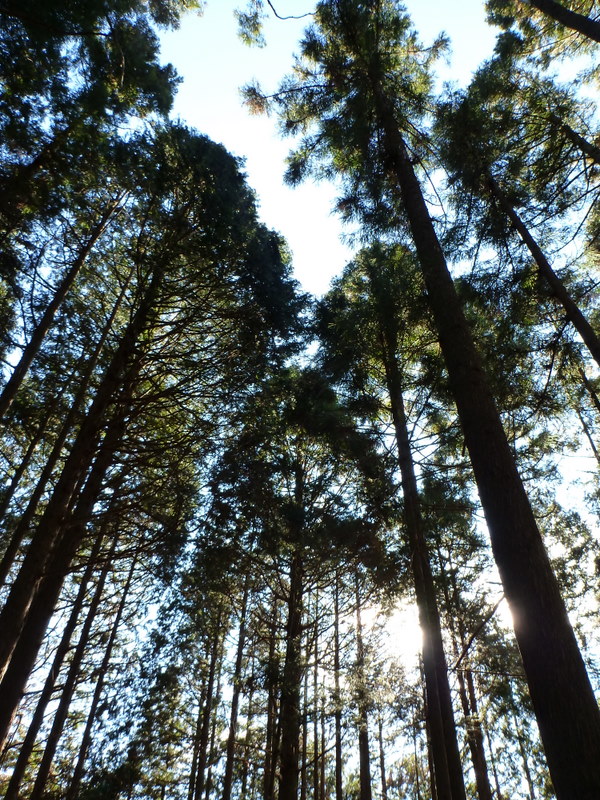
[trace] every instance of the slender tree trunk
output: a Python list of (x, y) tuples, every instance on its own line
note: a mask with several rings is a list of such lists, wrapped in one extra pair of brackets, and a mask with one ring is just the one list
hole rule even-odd
[(578, 332), (596, 363), (600, 366), (600, 339), (555, 272), (539, 246), (495, 179), (489, 174), (487, 180), (490, 191), (521, 237), (527, 247), (539, 270), (549, 286), (553, 294), (563, 307), (567, 317)]
[(217, 672), (217, 683), (215, 697), (213, 702), (209, 752), (207, 776), (204, 796), (204, 800), (208, 800), (212, 791), (213, 785), (213, 769), (218, 760), (216, 756), (217, 709), (221, 698), (223, 665), (225, 644), (224, 637), (221, 637), (219, 652)]
[[(242, 762), (240, 781), (241, 786), (240, 797), (247, 797), (247, 788), (250, 757), (251, 737), (251, 732), (254, 715), (254, 696), (255, 674), (255, 656), (253, 652), (250, 659), (250, 667), (249, 671), (250, 675), (246, 717), (246, 729), (243, 750), (244, 754)], [(255, 766), (258, 765), (258, 759), (253, 757), (252, 761)], [(254, 773), (253, 777), (252, 790), (254, 791)]]
[(211, 651), (204, 706), (202, 713), (202, 724), (200, 733), (198, 763), (193, 800), (200, 800), (203, 794), (206, 780), (206, 772), (209, 754), (208, 750), (211, 718), (213, 709), (214, 687), (221, 642), (221, 629), (222, 609), (219, 608), (215, 629), (212, 638)]
[[(91, 550), (88, 562), (80, 582), (77, 594), (50, 669), (24, 740), (20, 748), (18, 757), (6, 791), (5, 800), (17, 800), (21, 783), (34, 747), (36, 739), (44, 719), (45, 712), (54, 691), (57, 679), (70, 646), (71, 640), (79, 621), (79, 617), (84, 604), (89, 582), (96, 567), (96, 560), (106, 533), (106, 524), (103, 524)], [(99, 576), (101, 581), (105, 571)]]
[(270, 630), (268, 662), (269, 673), (268, 678), (268, 690), (266, 736), (263, 778), (263, 792), (264, 800), (272, 800), (273, 796), (277, 756), (276, 720), (277, 714), (277, 689), (275, 677), (277, 629), (279, 621), (279, 613), (276, 597), (273, 602), (272, 617), (272, 622)]
[(23, 351), (22, 355), (9, 380), (0, 394), (0, 418), (5, 416), (28, 371), (31, 364), (38, 353), (45, 337), (51, 327), (56, 313), (64, 300), (90, 253), (118, 208), (123, 199), (124, 195), (120, 193), (117, 198), (112, 202), (93, 228), (86, 242), (81, 247), (77, 256), (54, 293), (52, 298), (34, 331), (29, 342)]
[(580, 151), (598, 165), (600, 165), (600, 148), (592, 142), (589, 141), (561, 119), (557, 114), (550, 114), (550, 119)]
[[(396, 337), (383, 315), (383, 308), (380, 303), (382, 352), (396, 440), (403, 492), (405, 525), (411, 551), (411, 565), (423, 639), (423, 664), (427, 694), (428, 720), (435, 774), (435, 784), (439, 800), (465, 800), (466, 796), (458, 743), (438, 606), (420, 505), (420, 501), (404, 404), (401, 375), (396, 354), (397, 346)], [(373, 275), (372, 281), (376, 297), (379, 301), (383, 287), (378, 285), (377, 276)]]
[(281, 690), (280, 718), (281, 726), (280, 774), (278, 800), (297, 800), (299, 772), (299, 740), (301, 720), (300, 707), (300, 692), (303, 670), (301, 651), (304, 572), (301, 549), (296, 549), (292, 557), (290, 569), (290, 581), (288, 601), (288, 615), (286, 629), (286, 651)]
[(4, 741), (23, 694), (29, 676), (33, 668), (48, 625), (52, 616), (69, 567), (85, 535), (85, 527), (102, 486), (105, 475), (114, 458), (114, 454), (123, 434), (124, 422), (121, 415), (109, 428), (71, 518), (67, 522), (61, 539), (46, 567), (45, 573), (38, 584), (38, 590), (28, 608), (20, 636), (11, 654), (11, 658), (0, 685), (0, 741)]
[(91, 741), (91, 735), (101, 697), (105, 686), (114, 647), (126, 604), (132, 584), (138, 558), (134, 557), (131, 564), (111, 629), (101, 665), (99, 669), (98, 676), (82, 739), (80, 744), (77, 762), (74, 771), (68, 790), (65, 796), (65, 800), (75, 800), (78, 794), (86, 757)]
[(205, 686), (202, 684), (200, 695), (200, 702), (199, 702), (193, 741), (193, 746), (192, 761), (188, 786), (188, 800), (194, 800), (195, 787), (198, 768), (198, 761), (200, 745), (200, 740), (202, 728), (203, 713), (205, 692)]
[(314, 612), (315, 618), (313, 630), (314, 641), (313, 646), (313, 704), (313, 794), (314, 800), (319, 800), (320, 786), (320, 760), (319, 739), (319, 719), (318, 696), (318, 667), (319, 651), (318, 644), (319, 640), (318, 631), (319, 593), (317, 588), (315, 594)]
[(378, 721), (378, 732), (379, 754), (379, 760), (381, 784), (381, 794), (382, 800), (388, 800), (387, 783), (386, 773), (385, 754), (383, 731), (383, 720), (380, 714)]
[(31, 795), (29, 800), (38, 800), (42, 797), (51, 767), (65, 723), (78, 680), (81, 674), (81, 667), (84, 655), (88, 645), (93, 624), (96, 619), (99, 606), (102, 599), (106, 580), (109, 572), (117, 541), (115, 537), (108, 557), (97, 582), (92, 600), (89, 607), (79, 635), (79, 640), (71, 658), (68, 671), (63, 684), (60, 698), (46, 742)]
[[(309, 710), (308, 690), (309, 674), (307, 669), (304, 673), (302, 706), (303, 710), (302, 717), (301, 747), (300, 760), (300, 800), (306, 800), (308, 793), (308, 722)], [(310, 642), (307, 636), (306, 649), (306, 663), (308, 664), (310, 660)]]
[(88, 392), (90, 382), (107, 339), (112, 329), (114, 321), (119, 310), (133, 274), (131, 270), (112, 309), (98, 342), (86, 365), (85, 370), (72, 403), (66, 415), (49, 457), (46, 462), (29, 500), (25, 511), (21, 517), (14, 531), (9, 545), (0, 564), (0, 585), (4, 584), (15, 557), (24, 538), (28, 532), (36, 512), (40, 500), (62, 453), (66, 441), (73, 428), (75, 421)]
[(525, 6), (531, 5), (565, 26), (580, 33), (596, 42), (600, 42), (600, 23), (596, 20), (571, 10), (554, 0), (519, 0)]
[(335, 709), (334, 713), (335, 717), (335, 800), (343, 800), (343, 764), (342, 741), (342, 727), (341, 723), (342, 711), (342, 706), (340, 686), (340, 618), (339, 587), (340, 583), (339, 572), (336, 571), (335, 585), (334, 610), (334, 701)]
[(358, 712), (359, 773), (360, 785), (360, 800), (372, 800), (370, 756), (367, 703), (365, 665), (365, 657), (361, 613), (361, 604), (358, 572), (355, 577), (356, 617), (357, 663), (358, 682), (359, 686), (357, 698)]
[(229, 730), (226, 751), (226, 763), (221, 796), (222, 800), (230, 800), (233, 780), (239, 704), (241, 690), (242, 668), (246, 634), (246, 620), (249, 592), (249, 577), (245, 577), (240, 617), (236, 657), (232, 679), (233, 687), (231, 705)]
[(495, 559), (515, 623), (515, 632), (555, 790), (559, 800), (596, 800), (600, 795), (600, 712), (563, 601), (489, 387), (487, 379), (459, 301), (415, 172), (389, 103), (376, 79), (372, 86), (384, 135), (384, 145), (388, 167), (397, 181), (425, 279), (428, 295), (448, 373), (451, 390), (456, 403), (489, 531)]
[[(100, 433), (104, 424), (109, 407), (117, 398), (128, 370), (135, 369), (130, 363), (139, 337), (146, 326), (155, 303), (162, 275), (161, 269), (156, 269), (145, 296), (121, 340), (82, 424), (32, 541), (0, 616), (0, 679), (4, 675), (23, 629), (29, 608), (37, 593), (52, 552), (59, 540), (77, 484), (93, 459)], [(66, 572), (70, 562), (65, 562), (62, 569)]]

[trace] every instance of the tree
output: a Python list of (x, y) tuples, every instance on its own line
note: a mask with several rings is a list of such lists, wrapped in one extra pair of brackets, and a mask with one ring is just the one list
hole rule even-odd
[[(408, 225), (423, 273), (428, 297), (491, 538), (492, 547), (515, 622), (515, 631), (557, 796), (594, 797), (600, 786), (600, 774), (594, 753), (600, 745), (600, 713), (534, 517), (502, 426), (489, 386), (453, 284), (415, 168), (424, 146), (417, 128), (428, 101), (430, 53), (423, 57), (407, 17), (394, 3), (380, 0), (363, 4), (348, 0), (319, 3), (316, 14), (317, 25), (306, 32), (296, 72), (272, 99), (290, 132), (305, 132), (305, 139), (290, 161), (289, 177), (300, 180), (312, 164), (323, 173), (334, 169), (344, 176), (355, 209), (359, 199), (368, 210), (381, 208), (380, 197), (388, 198), (397, 222)], [(248, 94), (260, 107), (266, 100), (255, 87)]]

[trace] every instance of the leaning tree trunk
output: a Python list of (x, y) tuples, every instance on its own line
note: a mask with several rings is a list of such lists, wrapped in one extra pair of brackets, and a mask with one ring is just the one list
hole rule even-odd
[(4, 584), (24, 538), (29, 531), (41, 498), (63, 451), (64, 445), (72, 431), (75, 421), (86, 398), (91, 380), (108, 337), (112, 329), (114, 321), (119, 310), (133, 274), (131, 269), (117, 298), (114, 303), (109, 317), (91, 356), (87, 362), (72, 403), (66, 414), (47, 460), (28, 501), (26, 508), (19, 520), (0, 564), (0, 585)]
[(497, 182), (492, 176), (488, 175), (486, 180), (491, 196), (496, 199), (500, 207), (509, 219), (527, 247), (541, 274), (550, 288), (552, 293), (562, 306), (568, 319), (578, 332), (596, 363), (600, 366), (600, 339), (593, 328), (571, 296), (567, 289), (555, 272), (541, 249)]
[(440, 343), (488, 527), (494, 556), (515, 623), (515, 632), (554, 787), (559, 800), (596, 800), (600, 795), (600, 713), (562, 597), (494, 402), (484, 370), (461, 306), (407, 149), (396, 122), (391, 101), (383, 93), (376, 76), (372, 86), (383, 134), (383, 145), (388, 169), (397, 183), (426, 283), (429, 303), (434, 317)]
[[(162, 268), (157, 268), (154, 273), (140, 306), (125, 331), (104, 376), (72, 446), (54, 490), (42, 517), (0, 616), (0, 680), (8, 667), (13, 651), (19, 640), (31, 604), (35, 598), (53, 551), (60, 539), (76, 488), (94, 458), (98, 440), (110, 406), (117, 399), (128, 371), (133, 368), (131, 362), (140, 335), (147, 325), (155, 304), (162, 277)], [(67, 571), (70, 562), (65, 562), (62, 570)]]
[(70, 647), (72, 637), (79, 621), (80, 614), (84, 604), (88, 588), (93, 572), (97, 567), (96, 560), (106, 533), (106, 525), (103, 524), (90, 553), (89, 560), (81, 579), (77, 593), (66, 624), (62, 632), (61, 639), (57, 649), (25, 737), (19, 749), (19, 753), (6, 792), (4, 800), (16, 800), (19, 794), (19, 790), (40, 729), (43, 723), (46, 710), (53, 694), (59, 674)]
[(530, 0), (526, 3), (521, 0), (519, 1), (525, 5), (532, 5), (545, 14), (567, 27), (580, 33), (596, 42), (600, 42), (600, 22), (594, 19), (571, 10), (555, 0)]
[(57, 312), (67, 295), (90, 253), (123, 200), (124, 194), (120, 193), (107, 208), (91, 231), (86, 242), (80, 247), (78, 255), (60, 283), (34, 330), (30, 340), (24, 349), (22, 355), (11, 376), (0, 394), (0, 418), (3, 418), (10, 407), (34, 359), (38, 353), (46, 335), (50, 329)]
[(96, 585), (95, 590), (79, 635), (79, 639), (71, 658), (68, 671), (63, 683), (60, 697), (50, 731), (47, 737), (43, 753), (29, 800), (41, 800), (60, 738), (62, 734), (72, 700), (81, 672), (84, 655), (88, 646), (93, 625), (96, 620), (98, 609), (103, 598), (104, 589), (117, 543), (117, 537), (115, 536), (105, 563)]
[(106, 474), (114, 458), (115, 451), (122, 437), (124, 428), (123, 411), (119, 418), (114, 420), (107, 433), (72, 516), (66, 519), (62, 537), (45, 567), (45, 572), (38, 584), (38, 590), (28, 608), (20, 636), (13, 650), (0, 686), (0, 741), (4, 742), (33, 668), (47, 628), (51, 619), (70, 565), (85, 535), (85, 527), (101, 489)]
[(79, 749), (78, 758), (68, 790), (65, 796), (65, 800), (75, 800), (78, 794), (86, 757), (91, 743), (91, 735), (101, 697), (105, 686), (113, 651), (132, 583), (137, 563), (137, 559), (134, 555), (127, 577), (113, 622), (101, 665), (98, 671), (98, 676)]
[[(404, 504), (404, 519), (411, 552), (411, 563), (420, 624), (423, 635), (423, 665), (427, 695), (428, 722), (435, 775), (435, 784), (439, 800), (465, 800), (466, 796), (446, 660), (443, 643), (440, 617), (421, 511), (419, 495), (404, 404), (402, 382), (396, 353), (397, 347), (396, 336), (385, 319), (381, 305), (379, 305), (381, 332), (381, 355), (385, 371), (397, 447)], [(378, 301), (383, 287), (377, 285), (377, 275), (372, 275), (372, 283)]]

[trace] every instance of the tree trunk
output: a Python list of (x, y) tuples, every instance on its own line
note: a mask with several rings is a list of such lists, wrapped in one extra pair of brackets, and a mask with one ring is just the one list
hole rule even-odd
[[(437, 599), (420, 505), (420, 501), (404, 404), (402, 382), (396, 351), (397, 347), (396, 337), (386, 322), (379, 303), (382, 352), (397, 447), (404, 503), (404, 519), (411, 552), (411, 565), (423, 639), (423, 664), (427, 694), (428, 721), (435, 775), (435, 784), (439, 800), (465, 800), (466, 796), (458, 743)], [(377, 275), (371, 277), (376, 298), (379, 302), (382, 287), (378, 286)]]
[(578, 332), (596, 363), (600, 366), (600, 340), (592, 327), (550, 265), (543, 252), (498, 184), (492, 176), (488, 175), (487, 180), (491, 195), (496, 199), (500, 207), (508, 217), (526, 245), (538, 268), (540, 273), (545, 279), (553, 294), (563, 307), (567, 317)]
[(110, 332), (133, 274), (133, 269), (129, 274), (113, 307), (96, 346), (86, 365), (85, 370), (72, 403), (66, 415), (49, 457), (46, 462), (27, 504), (26, 510), (21, 517), (14, 531), (7, 549), (0, 564), (0, 585), (4, 584), (23, 539), (28, 532), (41, 498), (62, 453), (66, 441), (73, 428), (75, 421), (89, 389), (89, 385), (100, 356)]
[[(141, 304), (127, 328), (114, 355), (79, 431), (32, 541), (0, 616), (0, 680), (4, 674), (23, 629), (29, 608), (37, 593), (52, 552), (60, 538), (75, 490), (83, 475), (93, 459), (102, 427), (106, 422), (107, 411), (122, 388), (126, 373), (134, 368), (130, 363), (139, 337), (146, 326), (155, 303), (163, 271), (156, 269)], [(64, 562), (62, 569), (66, 572), (70, 562)]]
[(84, 655), (89, 642), (92, 626), (95, 621), (100, 603), (103, 597), (104, 588), (111, 564), (111, 560), (115, 551), (117, 540), (115, 536), (107, 559), (100, 575), (80, 633), (78, 642), (71, 658), (68, 671), (63, 684), (59, 702), (54, 717), (50, 732), (47, 737), (42, 758), (39, 765), (33, 789), (30, 796), (30, 800), (40, 800), (45, 786), (64, 726), (78, 680), (80, 676)]
[[(65, 626), (50, 669), (24, 740), (19, 749), (19, 754), (6, 791), (5, 800), (17, 800), (21, 783), (34, 747), (36, 739), (44, 719), (45, 712), (53, 693), (62, 665), (70, 647), (71, 639), (79, 621), (79, 616), (84, 604), (88, 586), (96, 566), (96, 560), (106, 533), (106, 525), (103, 525), (93, 545), (87, 565), (79, 585), (78, 591)], [(103, 571), (100, 578), (102, 580)]]
[(204, 705), (202, 712), (202, 722), (200, 734), (198, 754), (198, 766), (195, 781), (193, 800), (201, 800), (206, 780), (206, 771), (209, 758), (208, 747), (209, 743), (210, 727), (213, 705), (214, 686), (221, 643), (221, 628), (222, 609), (219, 608), (217, 620), (211, 643), (211, 650)]
[(86, 242), (82, 245), (76, 258), (59, 285), (56, 289), (52, 298), (36, 327), (29, 342), (23, 351), (22, 355), (11, 376), (0, 395), (0, 419), (5, 416), (13, 401), (31, 364), (36, 356), (53, 322), (55, 315), (68, 293), (89, 254), (102, 234), (111, 218), (115, 213), (123, 199), (124, 194), (119, 194), (117, 198), (111, 203), (92, 230)]
[(269, 642), (268, 668), (269, 672), (267, 677), (268, 683), (267, 718), (266, 731), (265, 754), (263, 777), (263, 790), (264, 800), (272, 800), (274, 791), (274, 784), (277, 759), (278, 741), (276, 733), (277, 701), (277, 686), (275, 678), (276, 652), (277, 631), (279, 619), (277, 600), (276, 597), (273, 602), (272, 619)]
[(373, 82), (377, 111), (382, 124), (387, 164), (397, 181), (425, 279), (428, 295), (448, 373), (451, 390), (456, 403), (489, 531), (494, 555), (515, 624), (515, 632), (555, 790), (559, 800), (596, 800), (600, 795), (600, 712), (563, 601), (509, 445), (480, 360), (458, 298), (416, 175), (389, 104), (377, 83)]
[(340, 638), (339, 577), (339, 573), (336, 572), (335, 592), (334, 623), (334, 688), (335, 720), (335, 800), (343, 800), (343, 762), (342, 749), (341, 718), (342, 710), (341, 703), (340, 680)]
[(231, 705), (229, 730), (226, 751), (226, 763), (221, 796), (222, 800), (230, 800), (233, 780), (239, 704), (239, 699), (241, 690), (242, 668), (246, 634), (246, 617), (249, 593), (249, 579), (247, 575), (245, 578), (240, 616), (236, 657), (232, 679), (233, 687)]
[(359, 686), (357, 698), (358, 712), (359, 773), (360, 785), (360, 800), (372, 800), (369, 735), (368, 728), (368, 719), (365, 666), (365, 654), (363, 637), (358, 573), (355, 577), (356, 613), (357, 669)]
[(53, 614), (69, 567), (85, 535), (85, 529), (103, 482), (106, 473), (113, 460), (115, 451), (123, 435), (124, 422), (122, 418), (113, 421), (106, 435), (72, 516), (65, 523), (62, 536), (46, 566), (45, 573), (38, 582), (37, 591), (27, 610), (21, 633), (13, 650), (0, 686), (0, 741), (4, 742), (14, 716), (22, 697), (28, 678), (33, 668), (48, 625)]
[(288, 601), (288, 615), (286, 629), (286, 650), (281, 691), (280, 715), (281, 737), (279, 791), (278, 800), (297, 800), (298, 786), (299, 737), (301, 720), (300, 707), (300, 691), (303, 670), (301, 650), (302, 634), (303, 563), (301, 551), (297, 548), (292, 557), (290, 569), (290, 581)]
[(381, 784), (381, 796), (382, 800), (388, 800), (385, 755), (383, 732), (383, 719), (379, 715), (378, 724), (379, 761)]
[(573, 11), (565, 7), (555, 0), (529, 0), (525, 4), (524, 0), (519, 1), (526, 6), (530, 4), (560, 23), (567, 27), (580, 33), (596, 42), (600, 42), (600, 22)]

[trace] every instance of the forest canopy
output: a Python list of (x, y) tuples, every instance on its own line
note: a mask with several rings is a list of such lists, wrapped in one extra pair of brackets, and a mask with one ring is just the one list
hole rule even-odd
[(6, 800), (375, 800), (598, 800), (600, 793), (599, 467), (600, 463), (599, 134), (596, 101), (600, 6), (590, 0), (487, 0), (485, 10), (496, 44), (463, 88), (437, 79), (447, 37), (425, 46), (404, 5), (396, 0), (321, 0), (301, 14), (289, 14), (284, 1), (251, 0), (230, 20), (246, 43), (270, 48), (263, 23), (301, 17), (307, 26), (286, 74), (264, 87), (248, 76), (243, 94), (248, 113), (271, 113), (290, 145), (285, 182), (333, 181), (340, 192), (333, 210), (351, 229), (357, 252), (316, 299), (294, 278), (293, 255), (280, 232), (265, 225), (241, 159), (171, 113), (181, 77), (160, 58), (160, 35), (203, 10), (195, 0), (92, 0), (84, 2), (7, 2), (0, 4), (0, 676), (0, 787)]

